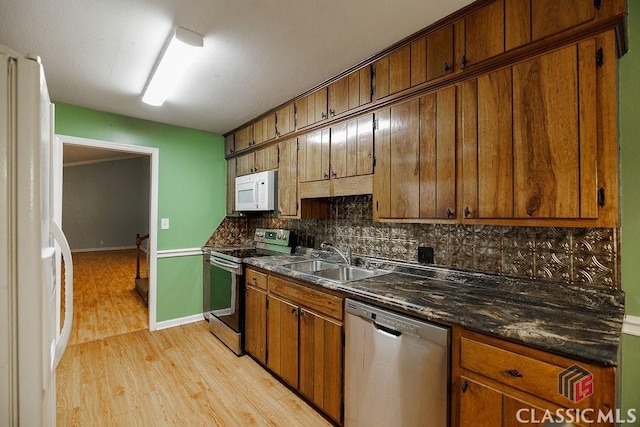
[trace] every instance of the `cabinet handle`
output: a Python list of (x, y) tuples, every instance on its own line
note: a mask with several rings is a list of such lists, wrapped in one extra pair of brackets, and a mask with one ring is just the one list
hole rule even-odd
[(252, 281), (255, 282), (257, 281), (257, 278), (256, 277), (252, 277)]
[(334, 109), (330, 109), (329, 111), (331, 116), (333, 116), (331, 117), (335, 116), (335, 111)]
[(466, 219), (467, 218), (471, 215), (471, 211), (470, 211), (469, 207), (465, 207), (464, 211), (464, 215)]
[(461, 389), (464, 394), (468, 389), (469, 386), (467, 381), (466, 380), (462, 382)]
[(332, 177), (335, 178), (337, 177), (337, 173), (334, 171), (332, 171)]
[(466, 67), (468, 62), (466, 56), (467, 55), (463, 55), (461, 59), (461, 68), (465, 68)]
[(445, 62), (443, 68), (445, 73), (449, 72), (449, 71), (451, 68), (447, 62)]
[(446, 214), (447, 218), (453, 218), (454, 216), (454, 212), (449, 208), (446, 209)]
[(232, 147), (230, 150), (230, 153), (234, 153), (234, 149)]
[(297, 308), (292, 308), (291, 313), (296, 315), (300, 314), (299, 313)]
[(325, 171), (324, 176), (324, 178), (327, 179), (329, 178), (328, 172), (327, 174)]
[(327, 117), (327, 114), (324, 112), (321, 113), (321, 118), (324, 119), (328, 118)]
[(511, 376), (514, 377), (519, 377), (517, 378), (523, 377), (523, 374), (518, 371), (519, 370), (513, 369), (508, 369), (510, 370), (506, 370), (506, 373)]

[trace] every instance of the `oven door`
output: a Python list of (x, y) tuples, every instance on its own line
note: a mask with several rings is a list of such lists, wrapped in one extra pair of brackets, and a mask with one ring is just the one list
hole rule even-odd
[(243, 317), (243, 300), (244, 294), (241, 289), (243, 276), (243, 265), (229, 261), (212, 257), (210, 260), (210, 266), (209, 289), (208, 301), (205, 301), (205, 307), (208, 306), (205, 310), (205, 317), (214, 316), (238, 333), (242, 333)]

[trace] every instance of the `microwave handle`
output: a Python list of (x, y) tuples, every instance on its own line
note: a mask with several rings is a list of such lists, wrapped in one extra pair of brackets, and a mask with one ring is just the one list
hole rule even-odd
[(254, 181), (253, 197), (253, 201), (254, 199), (256, 206), (254, 207), (259, 208), (258, 191), (259, 182), (258, 181)]

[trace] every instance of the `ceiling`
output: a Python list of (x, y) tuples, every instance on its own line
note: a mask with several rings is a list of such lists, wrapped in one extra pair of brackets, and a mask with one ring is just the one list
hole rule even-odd
[[(468, 4), (471, 0), (133, 0), (0, 0), (0, 43), (16, 51), (39, 55), (42, 59), (52, 100), (129, 116), (220, 133), (225, 133), (266, 111), (290, 99)], [(181, 26), (204, 35), (204, 49), (173, 95), (159, 108), (141, 103), (141, 92), (171, 29), (176, 26)]]

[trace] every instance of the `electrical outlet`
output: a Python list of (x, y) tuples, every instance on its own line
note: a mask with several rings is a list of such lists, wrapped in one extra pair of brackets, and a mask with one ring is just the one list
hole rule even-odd
[(418, 262), (422, 264), (433, 264), (434, 262), (434, 251), (433, 247), (424, 247), (420, 246), (419, 248), (418, 246)]
[(166, 230), (170, 228), (169, 218), (162, 218), (161, 221), (161, 229)]

